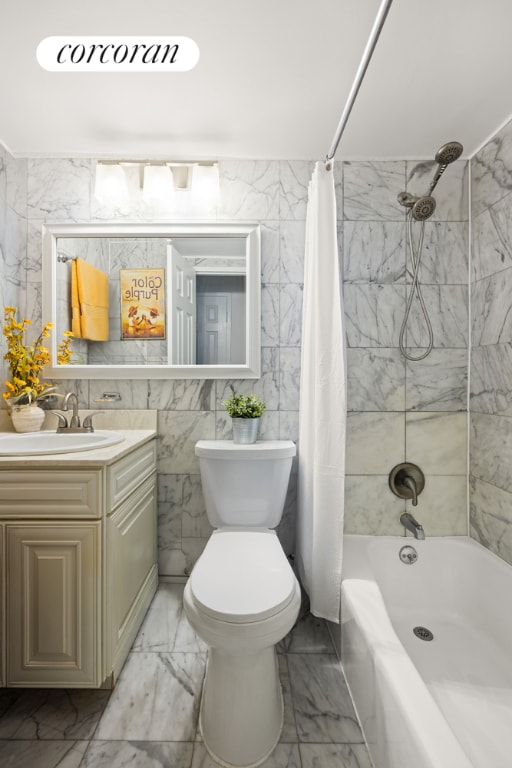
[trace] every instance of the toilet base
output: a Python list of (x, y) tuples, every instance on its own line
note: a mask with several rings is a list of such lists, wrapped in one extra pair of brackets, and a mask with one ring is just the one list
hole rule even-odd
[(254, 768), (266, 760), (278, 744), (283, 724), (283, 700), (279, 678), (278, 663), (275, 647), (271, 646), (249, 653), (245, 652), (240, 655), (210, 647), (200, 709), (200, 727), (206, 749), (215, 761), (227, 768)]

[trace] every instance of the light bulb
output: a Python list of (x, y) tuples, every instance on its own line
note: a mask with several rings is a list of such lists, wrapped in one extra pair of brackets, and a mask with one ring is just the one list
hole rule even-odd
[(193, 180), (193, 189), (194, 197), (198, 204), (202, 204), (207, 207), (211, 207), (215, 205), (218, 199), (220, 186), (218, 164), (211, 165), (198, 165), (194, 167)]
[(125, 172), (121, 165), (109, 163), (98, 163), (96, 167), (95, 180), (95, 196), (98, 200), (102, 201), (125, 200), (128, 196)]
[(171, 197), (174, 188), (173, 177), (170, 168), (166, 165), (147, 165), (144, 167), (143, 190), (143, 196), (146, 202), (160, 202)]

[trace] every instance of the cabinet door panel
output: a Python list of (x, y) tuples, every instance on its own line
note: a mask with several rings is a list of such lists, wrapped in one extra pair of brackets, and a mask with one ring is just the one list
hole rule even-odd
[(138, 594), (156, 560), (155, 546), (156, 534), (156, 503), (154, 479), (150, 479), (108, 521), (108, 535), (110, 551), (109, 555), (115, 558), (115, 567), (111, 570), (115, 581), (115, 592), (112, 596), (112, 607), (117, 615), (118, 631), (121, 629)]
[(100, 523), (69, 524), (49, 523), (40, 525), (29, 524), (7, 525), (7, 567), (9, 575), (7, 602), (9, 620), (8, 633), (8, 656), (7, 685), (98, 685), (101, 681), (99, 677), (99, 579)]
[(153, 475), (125, 501), (107, 521), (107, 559), (109, 563), (108, 590), (109, 615), (106, 619), (110, 626), (110, 651), (113, 667), (117, 667), (117, 660), (125, 655), (132, 643), (146, 609), (154, 593), (157, 583), (156, 520), (156, 476)]

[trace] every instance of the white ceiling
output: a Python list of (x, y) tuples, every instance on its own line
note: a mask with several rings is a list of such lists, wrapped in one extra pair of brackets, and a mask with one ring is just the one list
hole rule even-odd
[[(90, 0), (80, 3), (67, 0), (0, 0), (0, 140), (16, 156), (82, 156), (124, 158), (212, 159), (231, 157), (246, 158), (323, 159), (328, 151), (372, 25), (381, 0)], [(512, 47), (512, 0), (394, 0), (336, 157), (340, 159), (431, 158), (439, 146), (449, 140), (461, 140), (468, 158), (512, 115)], [(187, 35), (196, 41), (200, 50), (199, 64), (190, 72), (157, 74), (53, 73), (40, 69), (34, 54), (41, 39), (54, 35), (109, 35)]]

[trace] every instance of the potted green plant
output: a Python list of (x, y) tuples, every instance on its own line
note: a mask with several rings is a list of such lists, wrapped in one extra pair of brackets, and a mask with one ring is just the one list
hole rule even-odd
[(228, 399), (223, 401), (223, 404), (232, 419), (233, 431), (233, 439), (235, 443), (242, 443), (246, 444), (256, 442), (259, 426), (260, 418), (264, 412), (266, 406), (261, 400), (253, 394), (247, 395), (236, 393), (232, 386), (232, 396)]

